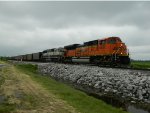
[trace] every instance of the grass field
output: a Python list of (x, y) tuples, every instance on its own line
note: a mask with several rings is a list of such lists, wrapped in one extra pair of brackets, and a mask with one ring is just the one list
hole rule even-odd
[[(58, 98), (53, 94), (49, 91), (47, 90), (43, 87), (37, 82), (31, 79), (31, 77), (27, 74), (26, 74), (22, 71), (18, 70), (17, 68), (12, 65), (11, 65), (4, 63), (2, 64), (6, 65), (4, 67), (0, 67), (0, 113), (78, 113), (78, 111), (63, 100)], [(35, 69), (33, 65), (33, 69), (32, 66), (29, 71), (33, 73), (35, 73), (32, 71), (30, 71)]]
[(135, 68), (148, 69), (150, 69), (150, 61), (133, 61), (132, 60), (131, 65)]
[(120, 110), (122, 109), (115, 108), (110, 105), (109, 105), (104, 102), (93, 97), (89, 96), (86, 94), (69, 86), (62, 83), (56, 81), (50, 78), (50, 77), (38, 75), (36, 69), (38, 68), (35, 66), (31, 65), (27, 64), (29, 65), (17, 65), (16, 67), (21, 71), (24, 73), (29, 74), (32, 79), (40, 84), (47, 90), (51, 93), (58, 97), (58, 98), (63, 100), (67, 102), (68, 104), (72, 106), (78, 111), (82, 113), (125, 113), (127, 112)]

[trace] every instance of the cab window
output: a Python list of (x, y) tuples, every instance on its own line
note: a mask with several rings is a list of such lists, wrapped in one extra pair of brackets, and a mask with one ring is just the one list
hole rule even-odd
[(117, 42), (122, 42), (118, 37)]
[(116, 39), (114, 38), (112, 38), (108, 40), (108, 44), (115, 44), (116, 43)]
[(102, 45), (106, 44), (106, 40), (101, 40), (100, 43), (100, 45)]

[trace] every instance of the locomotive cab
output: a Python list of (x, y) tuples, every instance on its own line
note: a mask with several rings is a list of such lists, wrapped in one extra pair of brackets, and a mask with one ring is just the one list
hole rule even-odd
[(130, 62), (129, 53), (125, 44), (126, 43), (123, 43), (119, 37), (111, 37), (108, 39), (107, 40), (108, 45), (110, 45), (110, 52), (112, 55), (113, 60), (115, 63), (124, 64), (129, 64)]
[(119, 39), (121, 38), (116, 37), (112, 37), (108, 39), (107, 40), (107, 44), (109, 45), (110, 49), (108, 49), (112, 52), (110, 53), (116, 54), (123, 55), (121, 56), (128, 55), (127, 49), (125, 44)]

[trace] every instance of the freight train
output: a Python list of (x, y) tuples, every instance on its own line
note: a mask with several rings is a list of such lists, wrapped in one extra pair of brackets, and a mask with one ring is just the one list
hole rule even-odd
[(82, 62), (83, 63), (88, 63), (100, 65), (108, 65), (112, 66), (119, 65), (129, 65), (130, 63), (129, 50), (128, 52), (127, 46), (123, 43), (119, 37), (109, 37), (101, 39), (85, 42), (82, 44), (74, 44), (62, 47), (63, 48), (55, 48), (44, 50), (43, 52), (31, 53), (33, 54), (20, 55), (11, 57), (11, 60), (31, 61), (38, 61), (55, 62), (74, 63), (74, 62), (78, 63)]

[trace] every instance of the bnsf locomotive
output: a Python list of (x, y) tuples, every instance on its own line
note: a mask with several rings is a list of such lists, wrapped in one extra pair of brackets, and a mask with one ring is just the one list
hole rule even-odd
[(125, 44), (126, 43), (123, 43), (119, 37), (109, 37), (107, 38), (85, 42), (82, 44), (74, 44), (66, 46), (65, 46), (62, 48), (56, 48), (44, 50), (43, 52), (33, 53), (34, 54), (21, 55), (13, 57), (11, 58), (14, 60), (33, 61), (45, 61), (64, 62), (75, 62), (77, 63), (84, 62), (101, 65), (112, 65), (110, 66), (119, 65), (126, 65), (130, 64), (129, 52)]

